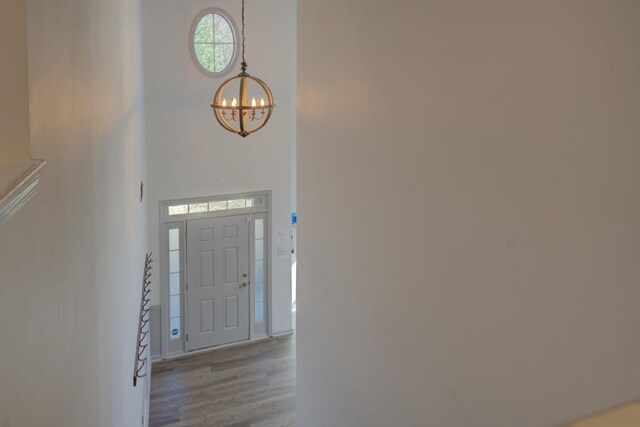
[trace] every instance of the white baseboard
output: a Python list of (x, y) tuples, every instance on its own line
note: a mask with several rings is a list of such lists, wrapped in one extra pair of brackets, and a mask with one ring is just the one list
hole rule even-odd
[(259, 333), (261, 334), (257, 334), (251, 337), (250, 341), (256, 341), (263, 340), (269, 338), (269, 336), (265, 333)]
[(293, 328), (291, 328), (286, 330), (272, 333), (271, 337), (280, 337), (284, 336), (293, 335), (294, 333), (294, 332)]
[(232, 347), (254, 344), (256, 343), (271, 338), (265, 335), (264, 337), (255, 337), (251, 339), (247, 340), (205, 348), (188, 352), (183, 352), (175, 353), (171, 354), (164, 358), (152, 359), (152, 363), (159, 362), (166, 360), (177, 359), (188, 357), (193, 355), (205, 353)]

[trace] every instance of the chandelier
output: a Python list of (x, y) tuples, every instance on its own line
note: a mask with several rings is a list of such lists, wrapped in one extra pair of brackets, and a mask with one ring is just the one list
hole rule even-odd
[(217, 120), (223, 128), (240, 136), (245, 137), (259, 130), (266, 125), (272, 114), (275, 105), (272, 93), (267, 84), (258, 78), (252, 76), (247, 73), (247, 64), (245, 58), (245, 0), (242, 0), (242, 58), (241, 71), (238, 75), (223, 82), (217, 91), (211, 105)]

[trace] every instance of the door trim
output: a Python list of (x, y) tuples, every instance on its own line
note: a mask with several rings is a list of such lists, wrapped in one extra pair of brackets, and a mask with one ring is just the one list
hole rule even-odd
[[(252, 279), (249, 298), (250, 310), (250, 331), (249, 342), (263, 339), (271, 335), (272, 315), (272, 294), (271, 290), (272, 276), (271, 236), (272, 230), (271, 212), (272, 190), (259, 191), (183, 199), (174, 199), (159, 202), (159, 226), (160, 272), (159, 276), (161, 304), (161, 339), (162, 359), (172, 358), (194, 353), (186, 351), (186, 330), (185, 315), (187, 306), (185, 285), (186, 281), (186, 222), (193, 219), (213, 218), (243, 215), (248, 215), (250, 219), (249, 235), (251, 279), (254, 275), (254, 250), (253, 246), (254, 236), (254, 219), (265, 219), (264, 231), (265, 235), (265, 274), (264, 281), (265, 303), (265, 321), (263, 327), (256, 327), (254, 307), (254, 288)], [(169, 342), (169, 276), (168, 259), (169, 247), (168, 230), (178, 227), (180, 235), (180, 267), (181, 314), (181, 339)], [(178, 215), (167, 215), (169, 206), (210, 202), (214, 201), (255, 197), (265, 196), (266, 200), (263, 206), (237, 209), (232, 209), (216, 212), (209, 212)], [(206, 351), (211, 349), (203, 349), (198, 351)], [(214, 349), (222, 347), (217, 345)]]

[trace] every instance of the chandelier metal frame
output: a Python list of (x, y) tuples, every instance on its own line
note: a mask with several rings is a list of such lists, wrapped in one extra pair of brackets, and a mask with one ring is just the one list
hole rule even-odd
[[(245, 0), (242, 0), (242, 56), (241, 71), (238, 75), (223, 82), (217, 90), (211, 105), (216, 119), (223, 128), (244, 138), (256, 132), (264, 127), (272, 115), (275, 104), (271, 90), (265, 82), (247, 73), (247, 63), (245, 57)], [(233, 103), (229, 106), (223, 97), (226, 87), (238, 80), (239, 89), (238, 94), (238, 99), (234, 99)], [(266, 100), (262, 97), (259, 103), (255, 98), (249, 100), (248, 85), (251, 80), (263, 90)], [(249, 129), (249, 122), (261, 121), (259, 126)], [(237, 127), (233, 125), (237, 122)]]

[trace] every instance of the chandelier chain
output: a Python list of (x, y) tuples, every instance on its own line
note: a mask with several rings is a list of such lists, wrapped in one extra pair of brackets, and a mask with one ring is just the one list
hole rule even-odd
[(243, 73), (246, 73), (247, 67), (247, 65), (245, 57), (245, 0), (242, 0), (242, 54), (242, 64), (241, 69)]

